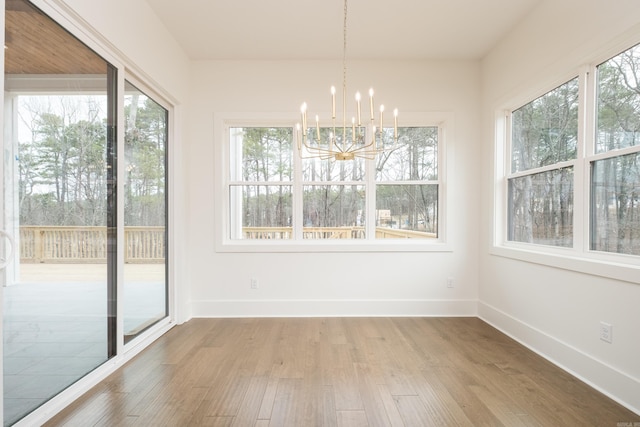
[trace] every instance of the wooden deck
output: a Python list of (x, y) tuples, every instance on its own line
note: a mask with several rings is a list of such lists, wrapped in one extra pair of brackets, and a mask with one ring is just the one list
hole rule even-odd
[[(72, 282), (91, 282), (104, 281), (106, 276), (106, 264), (58, 264), (22, 263), (20, 266), (20, 282), (27, 283), (49, 283)], [(125, 281), (146, 282), (163, 282), (165, 265), (153, 263), (155, 264), (125, 264), (124, 269)]]

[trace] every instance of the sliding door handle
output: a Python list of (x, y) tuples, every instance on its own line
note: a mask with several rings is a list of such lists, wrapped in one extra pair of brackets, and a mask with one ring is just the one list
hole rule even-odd
[(8, 245), (4, 247), (4, 251), (2, 252), (2, 256), (0, 256), (0, 270), (4, 269), (13, 259), (15, 251), (15, 242), (12, 236), (4, 230), (0, 230), (0, 237), (4, 238), (8, 243)]

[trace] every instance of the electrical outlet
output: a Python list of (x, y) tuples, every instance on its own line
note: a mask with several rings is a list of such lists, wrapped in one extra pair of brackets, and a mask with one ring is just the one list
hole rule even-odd
[(612, 330), (613, 326), (612, 325), (605, 322), (600, 322), (600, 339), (605, 342), (612, 343)]
[(454, 278), (452, 277), (448, 277), (447, 280), (447, 288), (454, 288)]
[(251, 289), (258, 289), (259, 287), (257, 278), (251, 278), (251, 280), (250, 285)]

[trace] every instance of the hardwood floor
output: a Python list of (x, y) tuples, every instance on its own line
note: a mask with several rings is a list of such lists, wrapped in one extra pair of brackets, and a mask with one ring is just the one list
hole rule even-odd
[(609, 399), (476, 318), (269, 318), (263, 319), (195, 319), (171, 330), (149, 348), (50, 421), (46, 426), (368, 426), (616, 426), (620, 423), (640, 422), (640, 417)]

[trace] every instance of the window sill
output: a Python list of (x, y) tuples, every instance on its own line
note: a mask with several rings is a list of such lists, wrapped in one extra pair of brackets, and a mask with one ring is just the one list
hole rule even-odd
[(591, 252), (583, 256), (576, 255), (574, 251), (569, 249), (551, 248), (547, 252), (545, 247), (538, 248), (516, 245), (493, 246), (490, 251), (491, 255), (523, 261), (576, 272), (623, 281), (640, 285), (640, 260), (634, 256), (606, 254)]
[(334, 241), (306, 241), (302, 242), (284, 241), (240, 241), (232, 241), (216, 242), (216, 252), (231, 253), (339, 253), (352, 252), (454, 252), (449, 244), (442, 242), (408, 242), (403, 240), (366, 242), (360, 241), (342, 241), (338, 244)]

